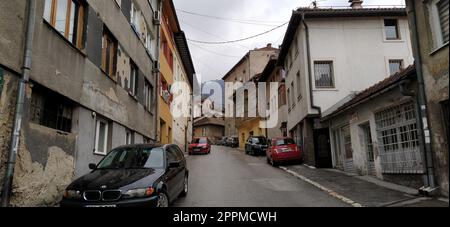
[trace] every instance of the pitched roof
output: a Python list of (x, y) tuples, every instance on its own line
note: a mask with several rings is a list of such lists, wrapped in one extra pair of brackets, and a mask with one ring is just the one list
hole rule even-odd
[(328, 115), (323, 119), (327, 119), (355, 106), (356, 105), (366, 101), (374, 95), (382, 93), (383, 91), (391, 86), (396, 84), (403, 80), (411, 77), (416, 75), (416, 69), (415, 65), (411, 65), (403, 70), (387, 78), (357, 94), (354, 98), (344, 104), (335, 111)]
[(283, 42), (280, 52), (278, 65), (282, 66), (284, 62), (293, 40), (297, 30), (302, 20), (302, 17), (307, 18), (328, 18), (351, 17), (370, 17), (393, 16), (408, 16), (405, 7), (389, 8), (325, 8), (309, 8), (301, 7), (294, 11), (293, 11)]
[(222, 80), (226, 80), (240, 65), (244, 63), (246, 59), (248, 59), (250, 52), (255, 51), (276, 51), (280, 49), (274, 48), (273, 48), (271, 44), (269, 44), (265, 47), (248, 51), (239, 62), (235, 65), (233, 67), (222, 79)]

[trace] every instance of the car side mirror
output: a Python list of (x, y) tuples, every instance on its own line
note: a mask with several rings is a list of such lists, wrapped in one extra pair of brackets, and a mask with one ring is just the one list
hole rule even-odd
[(176, 168), (180, 167), (180, 162), (170, 162), (168, 167), (171, 168)]
[(97, 165), (92, 163), (90, 164), (89, 165), (89, 169), (94, 170), (98, 169), (97, 168)]

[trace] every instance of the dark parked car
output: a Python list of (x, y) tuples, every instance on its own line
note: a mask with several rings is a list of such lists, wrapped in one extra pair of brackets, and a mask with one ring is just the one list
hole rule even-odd
[(90, 164), (89, 166), (92, 170), (90, 173), (76, 180), (68, 186), (60, 203), (60, 207), (167, 207), (180, 196), (185, 196), (188, 192), (188, 179), (189, 173), (186, 167), (186, 161), (182, 152), (178, 146), (174, 145), (131, 145), (117, 148), (111, 151), (98, 165)]
[(298, 145), (297, 147), (297, 145), (293, 139), (281, 137), (282, 138), (278, 138), (271, 140), (269, 148), (267, 151), (267, 162), (273, 166), (277, 166), (279, 163), (284, 162), (291, 162), (289, 161), (297, 162), (301, 163), (303, 158), (302, 155), (302, 151)]
[(206, 137), (197, 137), (199, 138), (194, 138), (193, 140), (189, 146), (189, 155), (202, 154), (210, 154), (211, 152), (211, 141)]
[(265, 155), (268, 148), (268, 142), (265, 136), (251, 136), (247, 141), (245, 147), (245, 153), (251, 155)]
[(227, 144), (227, 139), (229, 138), (225, 137), (223, 137), (218, 141), (218, 145), (221, 146), (226, 146)]
[(234, 148), (239, 147), (239, 138), (237, 137), (230, 137), (227, 140), (227, 142), (226, 146)]

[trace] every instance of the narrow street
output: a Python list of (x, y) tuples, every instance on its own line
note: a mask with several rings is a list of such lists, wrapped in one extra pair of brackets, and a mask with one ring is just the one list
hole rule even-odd
[(326, 193), (294, 177), (280, 169), (269, 166), (266, 162), (265, 157), (254, 157), (245, 155), (244, 153), (232, 148), (217, 146), (213, 146), (212, 151), (210, 155), (203, 155), (189, 156), (187, 159), (190, 172), (189, 187), (189, 193), (187, 197), (176, 201), (172, 206), (179, 207), (325, 207), (342, 207), (348, 205), (330, 196)]

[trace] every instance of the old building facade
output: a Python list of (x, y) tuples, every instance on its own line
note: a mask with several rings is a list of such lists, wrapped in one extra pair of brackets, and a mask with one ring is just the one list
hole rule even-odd
[(287, 126), (289, 133), (303, 149), (306, 163), (317, 167), (332, 167), (332, 157), (329, 128), (320, 122), (321, 116), (331, 113), (338, 107), (350, 99), (352, 95), (372, 85), (407, 66), (413, 63), (408, 23), (405, 8), (365, 8), (354, 6), (354, 8), (334, 9), (308, 8), (300, 8), (293, 13), (280, 53), (278, 64), (284, 68), (286, 75), (286, 83), (288, 106)]
[(449, 188), (448, 181), (449, 177), (448, 173), (449, 169), (448, 167), (449, 157), (448, 151), (449, 145), (449, 62), (449, 0), (412, 1), (408, 0), (406, 1), (411, 29), (411, 33), (413, 41), (414, 56), (418, 65), (418, 72), (424, 83), (424, 91), (426, 99), (426, 111), (428, 118), (429, 128), (425, 127), (430, 133), (427, 143), (430, 143), (434, 167), (433, 166), (436, 183), (436, 186), (443, 195), (448, 196)]
[[(158, 70), (154, 66), (159, 57), (159, 14), (161, 5), (159, 0), (103, 1), (82, 0), (64, 1), (46, 0), (28, 1), (0, 1), (0, 65), (3, 81), (0, 109), (1, 113), (0, 162), (5, 163), (8, 153), (17, 93), (17, 85), (20, 78), (26, 30), (28, 2), (35, 5), (35, 19), (30, 82), (26, 84), (26, 91), (19, 149), (17, 155), (12, 194), (12, 204), (16, 206), (53, 206), (60, 198), (64, 189), (73, 179), (89, 172), (88, 164), (97, 162), (105, 156), (109, 150), (125, 144), (149, 142), (157, 140), (157, 104)], [(1, 165), (1, 173), (3, 179), (5, 168)]]

